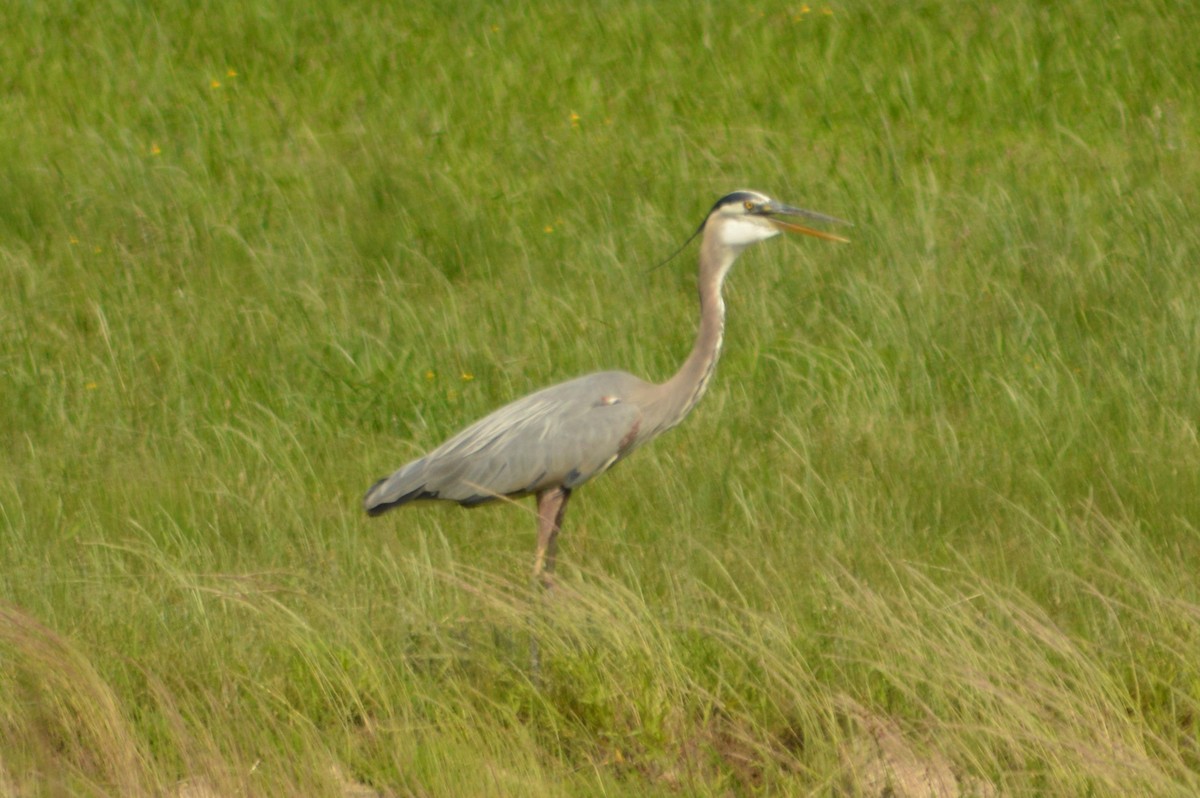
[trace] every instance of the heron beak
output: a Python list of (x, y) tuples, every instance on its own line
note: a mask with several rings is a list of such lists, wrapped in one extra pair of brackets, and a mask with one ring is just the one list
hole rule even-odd
[(777, 205), (773, 203), (769, 206), (763, 208), (763, 212), (768, 216), (768, 221), (778, 228), (783, 231), (802, 234), (833, 242), (849, 243), (849, 239), (830, 233), (814, 229), (774, 217), (779, 216), (799, 217), (829, 224), (851, 224), (850, 222), (815, 212), (786, 205)]

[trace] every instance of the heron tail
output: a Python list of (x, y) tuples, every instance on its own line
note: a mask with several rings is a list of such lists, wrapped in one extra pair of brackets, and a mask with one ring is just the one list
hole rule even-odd
[(423, 462), (419, 460), (405, 466), (391, 475), (380, 479), (370, 487), (364, 497), (363, 504), (368, 515), (377, 516), (393, 508), (415, 500), (438, 497), (436, 491), (428, 491), (419, 476)]

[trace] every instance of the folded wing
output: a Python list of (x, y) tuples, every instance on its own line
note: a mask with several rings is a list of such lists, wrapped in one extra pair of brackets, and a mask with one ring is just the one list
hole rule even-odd
[(643, 382), (624, 372), (603, 372), (553, 386), (506, 405), (449, 439), (435, 450), (376, 483), (367, 493), (363, 505), (372, 516), (407, 502), (422, 499), (443, 499), (470, 506), (504, 496), (522, 496), (555, 486), (574, 488), (607, 469), (632, 449), (642, 416), (635, 397)]

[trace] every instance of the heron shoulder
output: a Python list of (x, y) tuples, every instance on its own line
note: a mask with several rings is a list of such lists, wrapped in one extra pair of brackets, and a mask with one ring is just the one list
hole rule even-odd
[(614, 370), (591, 373), (550, 387), (532, 395), (560, 401), (578, 401), (584, 404), (612, 405), (621, 402), (637, 401), (653, 385), (630, 373)]
[[(486, 448), (520, 440), (527, 443), (552, 437), (562, 429), (586, 418), (596, 424), (596, 411), (616, 406), (636, 408), (639, 398), (650, 384), (627, 372), (608, 371), (589, 374), (544, 388), (515, 400), (497, 409), (460, 432), (432, 453), (432, 457), (453, 453), (461, 456)], [(619, 417), (622, 413), (602, 412), (605, 419)]]

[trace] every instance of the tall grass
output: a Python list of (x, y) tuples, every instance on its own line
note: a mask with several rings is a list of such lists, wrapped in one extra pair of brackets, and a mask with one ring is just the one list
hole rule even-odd
[[(0, 387), (0, 794), (594, 795), (599, 794), (1194, 795), (1200, 787), (1200, 546), (1200, 367), (1196, 11), (1171, 2), (970, 5), (947, 3), (434, 4), (428, 5), (21, 3), (0, 13)], [(856, 221), (850, 247), (775, 240), (748, 253), (730, 279), (727, 351), (707, 397), (687, 423), (576, 496), (562, 539), (561, 590), (547, 597), (530, 586), (531, 507), (418, 507), (368, 522), (358, 501), (369, 482), (504, 401), (558, 379), (613, 366), (661, 380), (682, 360), (694, 331), (693, 253), (652, 272), (720, 194), (743, 186)]]

